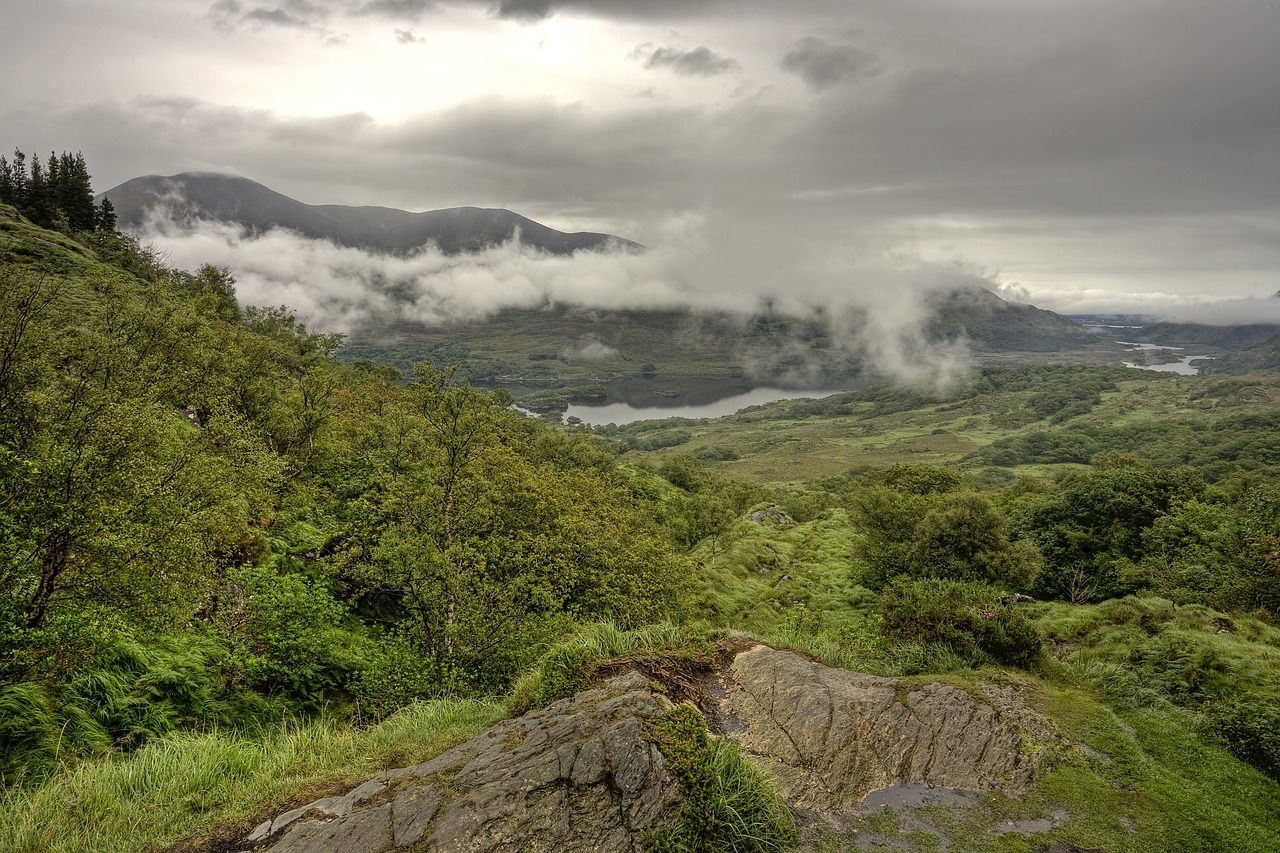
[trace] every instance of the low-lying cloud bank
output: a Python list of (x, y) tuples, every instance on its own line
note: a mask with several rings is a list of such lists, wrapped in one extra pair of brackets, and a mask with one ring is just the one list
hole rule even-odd
[[(748, 317), (763, 311), (804, 318), (820, 313), (833, 322), (836, 345), (860, 356), (875, 370), (909, 381), (945, 382), (968, 367), (963, 345), (934, 346), (922, 332), (929, 315), (925, 299), (930, 293), (989, 282), (963, 270), (885, 254), (877, 257), (869, 246), (852, 244), (801, 253), (782, 251), (746, 234), (718, 228), (708, 216), (690, 215), (670, 220), (662, 246), (644, 253), (581, 252), (570, 257), (543, 254), (512, 241), (475, 254), (447, 255), (431, 247), (406, 256), (377, 254), (307, 238), (281, 229), (249, 236), (230, 224), (204, 222), (181, 228), (168, 221), (152, 221), (141, 238), (164, 252), (175, 266), (192, 270), (205, 262), (229, 268), (237, 280), (237, 292), (242, 304), (289, 306), (311, 329), (346, 332), (403, 319), (431, 326), (482, 319), (502, 309), (569, 305), (595, 309), (671, 310), (687, 309)], [(577, 357), (602, 357), (594, 349)]]
[(1010, 301), (1032, 304), (1064, 315), (1088, 314), (1142, 315), (1161, 321), (1215, 325), (1280, 324), (1280, 293), (1269, 297), (1251, 297), (1173, 294), (1158, 292), (1130, 293), (1096, 289), (1065, 291), (1043, 291), (1016, 284), (1005, 284), (991, 287), (1003, 298)]

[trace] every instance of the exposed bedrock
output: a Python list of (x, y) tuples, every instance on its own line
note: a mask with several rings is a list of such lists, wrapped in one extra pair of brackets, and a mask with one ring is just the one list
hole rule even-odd
[[(382, 853), (398, 850), (500, 853), (527, 851), (639, 853), (645, 830), (675, 816), (683, 799), (659, 750), (643, 736), (644, 723), (662, 716), (673, 705), (646, 677), (632, 671), (541, 710), (503, 723), (421, 765), (384, 772), (343, 796), (325, 798), (266, 820), (245, 839), (244, 848), (282, 853)], [(1049, 724), (1007, 690), (991, 686), (967, 690), (939, 683), (919, 685), (824, 667), (794, 653), (758, 646), (726, 656), (726, 666), (701, 681), (703, 694), (695, 697), (717, 730), (769, 766), (789, 804), (804, 815), (837, 823), (853, 814), (869, 792), (898, 783), (915, 783), (976, 792), (1000, 790), (1017, 795), (1032, 781), (1038, 747), (1056, 739)]]
[(903, 781), (976, 792), (999, 790), (1015, 795), (1025, 790), (1032, 780), (1041, 746), (1058, 740), (1049, 722), (1028, 708), (1013, 692), (990, 685), (969, 690), (940, 683), (916, 684), (825, 667), (792, 653), (759, 646), (737, 655), (723, 677), (726, 694), (719, 704), (726, 735), (754, 754), (767, 758), (787, 800), (796, 808), (833, 816), (851, 813), (869, 792)]

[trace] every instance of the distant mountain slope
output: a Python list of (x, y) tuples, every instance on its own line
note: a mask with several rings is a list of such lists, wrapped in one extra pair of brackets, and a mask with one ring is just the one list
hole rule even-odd
[(1141, 329), (1125, 333), (1125, 339), (1136, 342), (1153, 343), (1183, 347), (1205, 347), (1236, 351), (1254, 347), (1266, 342), (1280, 332), (1280, 326), (1273, 324), (1213, 325), (1193, 323), (1161, 322), (1145, 326)]
[(570, 254), (579, 250), (640, 249), (639, 244), (610, 235), (590, 232), (564, 233), (507, 210), (464, 207), (414, 213), (391, 208), (305, 204), (248, 179), (221, 174), (188, 172), (166, 177), (155, 175), (135, 178), (101, 194), (113, 203), (122, 230), (140, 229), (152, 208), (162, 208), (179, 223), (205, 219), (236, 224), (253, 233), (277, 227), (345, 246), (382, 251), (409, 251), (433, 242), (447, 253), (473, 252), (509, 240), (518, 229), (522, 243), (553, 254)]
[[(742, 391), (760, 384), (800, 389), (826, 387), (875, 372), (877, 364), (867, 349), (875, 346), (867, 315), (793, 317), (765, 311), (750, 316), (687, 310), (608, 310), (556, 305), (542, 308), (506, 309), (484, 319), (435, 325), (404, 321), (353, 328), (340, 357), (394, 364), (407, 372), (419, 360), (462, 365), (463, 378), (510, 384), (553, 385), (559, 382), (618, 382), (636, 377), (655, 378), (667, 390), (691, 388), (693, 376), (743, 384)], [(931, 318), (922, 328), (927, 345), (963, 340), (978, 354), (1097, 352), (1113, 346), (1055, 313), (1008, 302), (987, 290), (975, 287), (933, 296), (927, 300)], [(928, 360), (928, 352), (912, 352), (907, 356)], [(611, 396), (620, 390), (611, 384)]]
[(950, 340), (963, 337), (976, 349), (986, 351), (1056, 352), (1087, 347), (1098, 342), (1097, 337), (1082, 326), (1063, 316), (1031, 305), (1007, 302), (988, 289), (976, 286), (940, 293), (927, 300), (934, 314), (926, 328), (929, 337), (934, 340)]
[(1205, 372), (1213, 374), (1240, 374), (1263, 370), (1280, 370), (1280, 332), (1261, 343), (1240, 350), (1214, 360), (1207, 365)]

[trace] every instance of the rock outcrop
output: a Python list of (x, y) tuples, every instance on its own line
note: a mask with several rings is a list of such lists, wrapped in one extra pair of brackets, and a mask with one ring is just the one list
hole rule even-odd
[(825, 667), (790, 652), (759, 646), (738, 654), (722, 677), (726, 695), (717, 703), (725, 736), (768, 760), (786, 798), (796, 808), (834, 819), (851, 814), (870, 792), (899, 783), (917, 783), (961, 791), (1022, 793), (1032, 780), (1039, 751), (1028, 747), (1057, 740), (1049, 724), (1011, 693), (992, 686), (970, 690), (939, 683), (912, 686), (907, 682)]
[(495, 853), (594, 851), (601, 853), (639, 853), (644, 829), (672, 814), (683, 799), (657, 747), (642, 738), (642, 726), (673, 706), (640, 675), (631, 673), (522, 717), (500, 723), (474, 739), (417, 766), (384, 772), (344, 797), (331, 797), (293, 810), (259, 826), (247, 840), (251, 846), (277, 853), (378, 853), (409, 848), (437, 851), (491, 851)]
[[(326, 798), (266, 820), (246, 840), (243, 848), (274, 853), (387, 853), (397, 850), (515, 853), (519, 851), (639, 853), (645, 830), (676, 815), (683, 798), (658, 748), (644, 738), (644, 725), (674, 707), (646, 676), (631, 671), (549, 707), (497, 725), (481, 735), (422, 764), (382, 773), (343, 796)], [(1034, 775), (1038, 747), (1057, 739), (1050, 726), (1009, 691), (992, 686), (964, 689), (939, 683), (916, 684), (825, 667), (794, 653), (757, 646), (724, 654), (725, 666), (695, 681), (671, 685), (673, 694), (693, 698), (718, 732), (764, 762), (778, 779), (780, 791), (799, 813), (824, 825), (837, 825), (854, 816), (868, 794), (897, 784), (969, 792), (1000, 790), (1016, 795), (1026, 789)], [(640, 666), (660, 679), (662, 666)]]

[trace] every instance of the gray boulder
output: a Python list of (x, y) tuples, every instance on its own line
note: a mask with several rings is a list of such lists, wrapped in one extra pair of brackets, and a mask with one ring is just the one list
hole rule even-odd
[[(404, 849), (480, 853), (579, 853), (640, 853), (645, 830), (675, 816), (683, 798), (657, 747), (643, 738), (643, 727), (673, 707), (640, 673), (629, 672), (542, 710), (500, 723), (475, 738), (417, 766), (383, 772), (343, 796), (327, 797), (264, 822), (247, 837), (244, 847), (274, 853), (384, 853)], [(725, 652), (720, 670), (672, 687), (699, 705), (714, 730), (769, 766), (790, 806), (819, 825), (840, 825), (855, 817), (870, 792), (959, 792), (1003, 791), (1015, 796), (1029, 787), (1045, 747), (1061, 742), (1049, 723), (1028, 708), (1012, 690), (994, 686), (964, 689), (939, 683), (921, 684), (828, 668), (792, 652), (742, 646)]]

